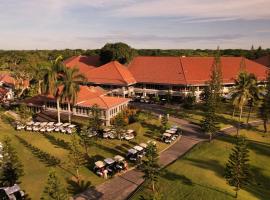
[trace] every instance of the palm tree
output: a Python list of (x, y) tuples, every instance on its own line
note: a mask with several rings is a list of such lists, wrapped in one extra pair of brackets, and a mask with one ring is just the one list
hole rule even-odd
[(250, 116), (252, 109), (257, 101), (261, 99), (261, 96), (262, 90), (259, 86), (258, 88), (258, 84), (256, 76), (254, 74), (250, 74), (250, 90), (249, 88), (251, 96), (248, 101), (249, 110), (248, 114), (247, 121), (246, 123), (248, 124), (249, 122)]
[(239, 123), (237, 129), (237, 136), (239, 130), (240, 124), (242, 117), (243, 112), (243, 108), (251, 97), (252, 97), (251, 91), (250, 89), (253, 81), (252, 80), (251, 75), (246, 73), (247, 72), (241, 72), (238, 77), (236, 81), (235, 79), (235, 87), (233, 90), (233, 105), (234, 107), (239, 109), (240, 110), (239, 119)]
[(62, 56), (58, 56), (54, 61), (53, 60), (51, 66), (47, 68), (46, 72), (44, 77), (43, 88), (42, 87), (44, 93), (47, 94), (53, 95), (55, 97), (57, 104), (57, 112), (58, 122), (59, 124), (61, 120), (60, 117), (60, 102), (61, 92), (60, 88), (61, 82), (59, 73), (63, 71), (62, 58)]
[(69, 123), (71, 123), (71, 104), (75, 105), (74, 104), (76, 103), (77, 95), (80, 89), (80, 83), (84, 82), (86, 78), (85, 77), (85, 76), (80, 73), (78, 68), (67, 68), (65, 66), (63, 71), (62, 78), (62, 85), (63, 83), (62, 97), (61, 95), (62, 100), (66, 100), (68, 105), (68, 115)]

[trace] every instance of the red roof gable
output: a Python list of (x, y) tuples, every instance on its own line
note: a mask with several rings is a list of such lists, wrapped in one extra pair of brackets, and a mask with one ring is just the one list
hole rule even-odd
[[(134, 59), (129, 66), (129, 69), (134, 76), (138, 82), (145, 83), (168, 84), (186, 85), (203, 84), (210, 79), (210, 75), (212, 66), (214, 61), (214, 57), (143, 57), (139, 56)], [(223, 78), (223, 83), (233, 83), (239, 72), (240, 64), (243, 58), (241, 57), (221, 57), (222, 72)], [(247, 59), (244, 59), (246, 67), (247, 72), (253, 73), (257, 76), (258, 80), (263, 80), (266, 78), (266, 74), (267, 68), (264, 66)]]
[(80, 72), (82, 73), (86, 73), (90, 70), (95, 68), (101, 65), (99, 58), (99, 56), (74, 56), (68, 59), (63, 62), (67, 67), (75, 67), (79, 68)]
[(76, 104), (79, 106), (88, 107), (90, 107), (94, 105), (98, 105), (98, 107), (104, 109), (108, 109), (118, 105), (129, 101), (130, 100), (126, 98), (116, 97), (104, 96), (100, 96), (98, 97), (86, 100)]
[(128, 85), (136, 83), (136, 81), (126, 66), (122, 65), (118, 62), (117, 61), (113, 61), (106, 64), (92, 70), (87, 73), (86, 76), (89, 82), (95, 83), (98, 84), (102, 84), (121, 85)]

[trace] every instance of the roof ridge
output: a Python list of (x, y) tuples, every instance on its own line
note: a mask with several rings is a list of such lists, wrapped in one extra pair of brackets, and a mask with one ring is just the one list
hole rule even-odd
[(183, 72), (184, 80), (187, 86), (187, 84), (186, 76), (185, 72), (182, 62), (182, 57), (179, 57), (180, 64)]
[(127, 85), (128, 83), (123, 75), (118, 68), (116, 64), (117, 63), (118, 65), (118, 63), (121, 65), (119, 66), (123, 66), (118, 62), (117, 61), (113, 61), (113, 64), (117, 70), (117, 71), (125, 82), (126, 82)]
[(109, 108), (108, 104), (107, 104), (103, 98), (105, 96), (100, 95), (100, 96), (97, 97), (99, 98), (103, 101), (107, 108)]

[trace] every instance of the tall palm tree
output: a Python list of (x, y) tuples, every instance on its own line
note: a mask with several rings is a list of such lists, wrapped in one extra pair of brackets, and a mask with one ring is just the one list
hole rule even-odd
[(248, 74), (245, 72), (241, 72), (238, 77), (236, 81), (235, 79), (235, 87), (233, 90), (233, 105), (234, 107), (239, 109), (240, 110), (239, 119), (239, 123), (237, 129), (237, 136), (238, 134), (243, 112), (243, 107), (247, 104), (248, 100), (252, 97), (251, 91), (250, 89), (253, 81), (250, 80), (252, 80), (250, 74)]
[(45, 94), (49, 94), (54, 96), (56, 100), (57, 104), (57, 111), (58, 123), (62, 122), (61, 121), (60, 116), (60, 103), (61, 91), (59, 87), (61, 86), (61, 84), (60, 73), (63, 71), (62, 56), (58, 56), (53, 62), (52, 60), (51, 66), (46, 69), (46, 72), (44, 76), (44, 80), (42, 89)]
[(63, 83), (62, 97), (61, 95), (62, 100), (66, 100), (68, 105), (68, 119), (70, 124), (71, 122), (71, 104), (75, 105), (74, 104), (76, 103), (77, 95), (80, 89), (80, 83), (84, 82), (86, 80), (85, 76), (80, 73), (78, 68), (70, 68), (64, 67), (63, 73), (62, 76), (62, 85)]
[(261, 98), (262, 90), (258, 85), (258, 82), (256, 76), (253, 74), (248, 75), (250, 76), (250, 93), (251, 95), (248, 101), (249, 110), (248, 112), (247, 123), (246, 121), (247, 125), (249, 122), (250, 116), (252, 109), (258, 100), (259, 101), (262, 97)]

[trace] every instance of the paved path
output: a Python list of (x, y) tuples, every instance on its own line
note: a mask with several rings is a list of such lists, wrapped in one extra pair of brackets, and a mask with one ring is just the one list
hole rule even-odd
[[(144, 174), (136, 169), (133, 169), (119, 176), (117, 176), (106, 182), (98, 186), (94, 189), (90, 189), (81, 194), (78, 195), (74, 198), (77, 200), (89, 200), (93, 199), (108, 200), (123, 200), (127, 198), (139, 185), (143, 183), (144, 179), (142, 177)], [(206, 139), (199, 134), (199, 128), (195, 125), (188, 123), (187, 121), (175, 118), (170, 118), (170, 121), (181, 126), (183, 130), (183, 135), (180, 140), (178, 140), (171, 146), (160, 154), (160, 158), (159, 161), (161, 166), (163, 167), (171, 163), (190, 150), (193, 146), (202, 141)]]

